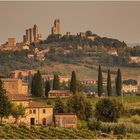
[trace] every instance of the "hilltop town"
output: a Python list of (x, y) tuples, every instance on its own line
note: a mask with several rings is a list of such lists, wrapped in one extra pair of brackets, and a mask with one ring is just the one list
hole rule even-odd
[[(139, 137), (140, 129), (140, 110), (139, 106), (140, 96), (140, 46), (134, 46), (133, 48), (129, 48), (125, 42), (110, 38), (105, 37), (101, 37), (89, 30), (78, 33), (75, 35), (68, 32), (62, 36), (60, 19), (56, 19), (52, 28), (51, 29), (51, 34), (44, 40), (39, 32), (39, 28), (36, 24), (31, 28), (25, 30), (25, 34), (23, 34), (23, 42), (17, 42), (15, 37), (10, 37), (5, 43), (0, 45), (0, 98), (0, 116), (1, 120), (0, 129), (2, 132), (0, 138), (5, 138), (5, 130), (7, 126), (13, 131), (9, 133), (8, 138), (19, 138), (21, 137), (20, 133), (26, 136), (22, 138), (107, 138), (135, 138), (135, 136)], [(28, 135), (29, 131), (34, 135), (38, 130), (38, 135), (32, 136)], [(57, 133), (53, 137), (51, 133)]]

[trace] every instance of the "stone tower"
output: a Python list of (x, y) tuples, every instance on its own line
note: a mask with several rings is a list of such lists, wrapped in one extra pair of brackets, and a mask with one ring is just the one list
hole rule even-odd
[(34, 41), (37, 41), (38, 39), (38, 28), (36, 24), (33, 26), (33, 31)]
[(56, 34), (54, 35), (59, 34), (60, 34), (60, 19), (56, 19), (54, 22), (54, 26), (52, 28), (52, 34)]
[(29, 30), (30, 37), (30, 41), (28, 42), (33, 42), (34, 41), (33, 30), (31, 27)]

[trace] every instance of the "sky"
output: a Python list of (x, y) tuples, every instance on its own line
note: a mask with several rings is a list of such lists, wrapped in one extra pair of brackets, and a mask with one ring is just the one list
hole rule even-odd
[(71, 32), (71, 34), (75, 34), (79, 32), (85, 32), (86, 30), (90, 30), (94, 33), (102, 37), (116, 38), (127, 43), (140, 43), (140, 1), (134, 1), (136, 2), (128, 1), (80, 1), (50, 1), (41, 1), (43, 2), (35, 1), (0, 1), (0, 44), (5, 42), (8, 38), (12, 37), (16, 38), (18, 42), (22, 41), (23, 35), (25, 33), (25, 29), (31, 28), (34, 24), (38, 24), (39, 31), (43, 36), (44, 40), (51, 32), (51, 28), (53, 25), (54, 19), (60, 18), (61, 26), (61, 33), (64, 34), (67, 32)]

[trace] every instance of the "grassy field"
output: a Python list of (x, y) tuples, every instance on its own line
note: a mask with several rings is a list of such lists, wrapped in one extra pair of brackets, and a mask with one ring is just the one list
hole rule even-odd
[[(97, 79), (98, 71), (98, 65), (90, 65), (88, 66), (92, 66), (95, 68), (93, 69), (89, 68), (84, 66), (84, 64), (80, 64), (80, 62), (78, 65), (74, 64), (70, 64), (56, 63), (52, 63), (52, 65), (50, 66), (47, 65), (43, 67), (38, 68), (41, 70), (41, 71), (47, 73), (45, 72), (52, 74), (50, 73), (55, 73), (66, 76), (71, 76), (71, 73), (73, 70), (76, 71), (77, 76), (80, 80), (85, 79)], [(140, 68), (124, 67), (120, 67), (122, 74), (122, 78), (125, 79), (131, 78), (134, 79), (138, 79), (138, 76), (140, 76)], [(113, 71), (117, 71), (118, 67), (111, 67), (110, 69)], [(110, 67), (105, 66), (101, 68), (105, 69), (107, 69)], [(114, 79), (115, 75), (113, 73), (112, 75), (112, 79)], [(106, 79), (106, 73), (103, 73), (103, 75)]]

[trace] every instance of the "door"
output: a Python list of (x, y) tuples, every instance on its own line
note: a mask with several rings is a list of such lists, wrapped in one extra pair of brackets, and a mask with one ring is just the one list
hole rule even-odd
[(46, 126), (46, 118), (43, 118), (42, 120), (42, 124)]
[(35, 118), (31, 118), (30, 121), (31, 125), (35, 125)]

